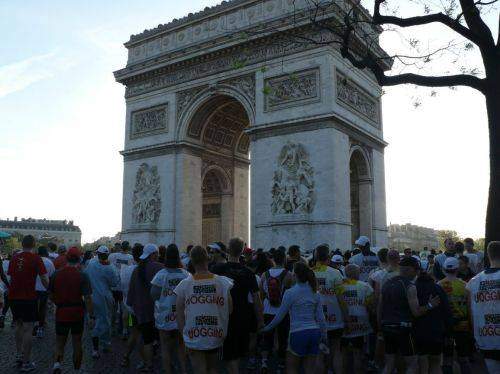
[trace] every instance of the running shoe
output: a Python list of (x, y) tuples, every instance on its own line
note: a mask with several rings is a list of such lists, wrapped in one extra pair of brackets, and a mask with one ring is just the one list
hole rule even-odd
[(34, 362), (25, 362), (22, 366), (20, 370), (22, 372), (30, 372), (36, 369), (36, 366)]
[(59, 362), (55, 362), (57, 363), (54, 363), (52, 371), (52, 374), (60, 374), (62, 373), (61, 364)]
[(16, 357), (14, 367), (19, 368), (21, 368), (23, 363), (22, 355), (16, 355)]
[(267, 359), (262, 359), (261, 366), (261, 373), (263, 374), (267, 374), (268, 372), (268, 366)]
[(100, 357), (100, 355), (98, 351), (97, 350), (93, 350), (92, 353), (92, 358), (95, 359), (99, 359)]
[(43, 327), (39, 327), (37, 328), (36, 337), (40, 339), (44, 337), (44, 331)]

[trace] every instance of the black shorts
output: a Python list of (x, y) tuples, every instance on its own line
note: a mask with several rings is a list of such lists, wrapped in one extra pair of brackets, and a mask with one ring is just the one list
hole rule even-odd
[(469, 357), (473, 355), (474, 349), (474, 340), (472, 334), (469, 332), (453, 332), (449, 339), (447, 339), (444, 349), (444, 356), (449, 357), (454, 356), (454, 350), (456, 350), (458, 357)]
[(430, 355), (436, 356), (442, 354), (444, 349), (444, 341), (437, 339), (438, 340), (424, 339), (419, 337), (415, 337), (415, 342), (417, 354), (421, 356)]
[(81, 320), (80, 321), (70, 322), (60, 322), (56, 321), (56, 327), (55, 325), (56, 335), (61, 336), (68, 336), (69, 332), (72, 335), (82, 335), (84, 328), (84, 322), (85, 321)]
[(46, 304), (48, 300), (48, 292), (46, 291), (36, 291), (37, 295), (37, 299), (39, 303), (44, 304)]
[(115, 302), (122, 302), (123, 300), (123, 293), (122, 291), (118, 291), (114, 290), (113, 292), (112, 290), (113, 299), (114, 297)]
[(148, 322), (146, 323), (138, 324), (137, 327), (140, 332), (143, 339), (143, 343), (146, 345), (152, 344), (157, 336), (157, 334), (154, 322)]
[(222, 359), (225, 361), (230, 361), (245, 357), (249, 350), (249, 345), (250, 335), (249, 326), (239, 318), (230, 318), (228, 326), (228, 333), (224, 341), (222, 355)]
[(385, 345), (385, 354), (395, 354), (399, 353), (403, 356), (412, 356), (416, 355), (416, 350), (414, 342), (414, 338), (411, 330), (403, 328), (389, 328), (383, 327), (383, 334)]
[(14, 322), (19, 320), (23, 322), (28, 322), (26, 323), (38, 321), (38, 300), (9, 300)]
[(349, 338), (342, 337), (341, 340), (341, 347), (344, 348), (353, 348), (357, 350), (362, 350), (364, 345), (365, 336), (361, 336), (357, 337), (353, 337)]
[(328, 341), (331, 342), (332, 340), (339, 339), (342, 337), (343, 333), (343, 328), (338, 328), (340, 329), (328, 330), (327, 333)]
[(481, 349), (480, 351), (485, 359), (495, 360), (496, 361), (500, 361), (500, 350), (483, 350)]

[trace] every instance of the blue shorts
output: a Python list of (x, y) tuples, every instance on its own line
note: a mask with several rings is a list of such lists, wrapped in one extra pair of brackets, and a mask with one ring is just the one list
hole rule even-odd
[(291, 332), (289, 336), (289, 351), (293, 354), (300, 357), (311, 355), (315, 355), (319, 354), (319, 346), (321, 339), (321, 331), (318, 329), (310, 329), (308, 330), (303, 330), (295, 332)]

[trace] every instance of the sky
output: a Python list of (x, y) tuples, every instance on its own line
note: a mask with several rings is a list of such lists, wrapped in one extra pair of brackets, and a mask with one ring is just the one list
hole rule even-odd
[[(126, 65), (126, 50), (122, 45), (131, 35), (219, 2), (212, 0), (192, 0), (178, 3), (171, 0), (96, 0), (78, 1), (56, 0), (32, 0), (18, 1), (0, 0), (0, 31), (2, 38), (0, 49), (0, 168), (2, 175), (0, 185), (0, 218), (28, 217), (73, 220), (81, 227), (84, 242), (92, 241), (102, 236), (112, 236), (121, 229), (123, 159), (118, 152), (123, 149), (125, 116), (124, 87), (114, 81), (112, 72)], [(488, 183), (488, 138), (485, 108), (482, 96), (470, 89), (438, 89), (433, 97), (426, 91), (407, 86), (386, 89), (383, 98), (384, 136), (389, 145), (386, 149), (386, 183), (388, 223), (411, 223), (439, 229), (443, 228), (457, 230), (462, 236), (483, 237)], [(399, 36), (390, 35), (382, 40), (382, 45), (389, 50), (397, 44)], [(432, 40), (437, 33), (432, 28), (421, 35)], [(416, 100), (421, 104), (415, 109)]]

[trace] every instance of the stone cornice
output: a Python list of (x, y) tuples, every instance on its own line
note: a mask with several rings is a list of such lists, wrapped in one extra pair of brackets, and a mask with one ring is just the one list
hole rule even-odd
[(245, 166), (250, 164), (250, 160), (240, 156), (220, 153), (194, 143), (185, 141), (181, 142), (169, 142), (143, 147), (139, 147), (121, 151), (120, 153), (124, 158), (124, 162), (147, 158), (156, 157), (174, 153), (181, 153), (186, 152), (195, 156), (210, 155), (229, 160), (234, 160), (235, 164)]
[(252, 140), (283, 135), (293, 133), (309, 131), (313, 131), (325, 128), (335, 128), (364, 143), (382, 152), (388, 143), (376, 136), (358, 127), (351, 124), (344, 118), (337, 114), (329, 114), (310, 117), (298, 118), (292, 121), (288, 120), (274, 122), (263, 125), (254, 126), (245, 130), (250, 136)]

